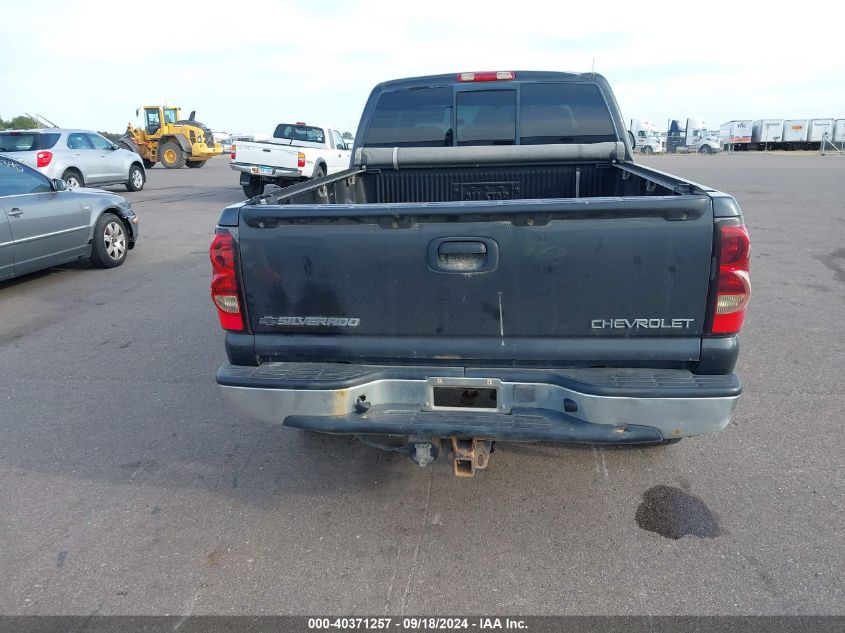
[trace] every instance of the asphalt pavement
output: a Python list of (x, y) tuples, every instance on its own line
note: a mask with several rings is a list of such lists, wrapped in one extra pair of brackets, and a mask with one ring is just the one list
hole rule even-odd
[(214, 371), (225, 359), (222, 334), (209, 296), (208, 247), (220, 209), (242, 198), (237, 176), (220, 157), (202, 169), (150, 170), (145, 191), (127, 195), (141, 219), (142, 238), (123, 266), (109, 271), (69, 265), (0, 284), (0, 614), (494, 614), (845, 614), (845, 501), (843, 439), (845, 352), (845, 156), (735, 154), (718, 156), (652, 157), (642, 162), (729, 192), (740, 200), (752, 238), (752, 299), (743, 335), (739, 369), (746, 387), (734, 421), (725, 431), (662, 448), (628, 449), (499, 444), (488, 469), (471, 479), (456, 479), (445, 460), (423, 470), (404, 457), (370, 448), (350, 438), (315, 435), (241, 420), (226, 408), (214, 383)]

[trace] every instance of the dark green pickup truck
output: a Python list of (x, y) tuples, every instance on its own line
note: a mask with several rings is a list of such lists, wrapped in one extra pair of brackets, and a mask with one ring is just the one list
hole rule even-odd
[(251, 199), (223, 210), (211, 249), (213, 269), (212, 294), (226, 337), (227, 362), (216, 376), (227, 402), (242, 416), (312, 431), (355, 435), (370, 443), (405, 451), (422, 466), (448, 451), (459, 476), (485, 467), (494, 441), (541, 441), (656, 445), (722, 429), (730, 421), (742, 388), (735, 370), (738, 338), (749, 296), (749, 240), (737, 202), (729, 195), (634, 163), (622, 116), (607, 82), (600, 75), (510, 71), (424, 77), (385, 82), (374, 88), (361, 117), (349, 170)]

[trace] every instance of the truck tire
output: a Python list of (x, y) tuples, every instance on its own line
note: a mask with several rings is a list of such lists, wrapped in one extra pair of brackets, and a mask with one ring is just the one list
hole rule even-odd
[(706, 155), (712, 153), (712, 150), (709, 145), (704, 145), (700, 147), (699, 152)]
[(143, 163), (145, 168), (148, 169), (152, 168), (156, 163), (155, 161), (152, 161), (148, 159), (144, 158)]
[(134, 192), (140, 191), (143, 189), (145, 182), (145, 178), (144, 173), (140, 166), (134, 163), (130, 168), (127, 181), (125, 184), (127, 191)]
[(653, 148), (650, 146), (645, 146), (642, 148), (642, 152), (644, 155), (648, 155), (653, 154)]
[(90, 258), (92, 264), (99, 268), (110, 268), (118, 266), (124, 262), (128, 249), (128, 237), (126, 229), (122, 222), (116, 215), (106, 212), (99, 217), (96, 223), (94, 231), (92, 250)]
[(248, 199), (260, 195), (264, 192), (264, 182), (259, 179), (252, 178), (248, 185), (243, 185), (243, 190)]
[(160, 146), (159, 151), (159, 159), (164, 166), (169, 169), (178, 169), (184, 167), (186, 163), (186, 158), (180, 145), (174, 141), (167, 141)]
[(313, 175), (313, 179), (321, 178), (322, 177), (326, 175), (326, 172), (324, 167), (322, 164), (318, 164), (315, 168)]
[(203, 167), (206, 163), (208, 161), (202, 160), (197, 161), (187, 160), (186, 163), (187, 167), (192, 168), (199, 168)]

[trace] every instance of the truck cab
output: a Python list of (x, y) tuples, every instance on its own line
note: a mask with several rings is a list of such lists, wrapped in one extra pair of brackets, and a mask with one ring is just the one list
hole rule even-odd
[(721, 152), (722, 147), (718, 132), (709, 131), (703, 120), (688, 118), (684, 126), (677, 120), (670, 121), (667, 137), (667, 149), (669, 153), (692, 153), (711, 154)]
[(653, 154), (665, 152), (665, 146), (657, 127), (647, 120), (641, 119), (632, 119), (629, 129), (634, 139), (635, 149), (644, 154)]

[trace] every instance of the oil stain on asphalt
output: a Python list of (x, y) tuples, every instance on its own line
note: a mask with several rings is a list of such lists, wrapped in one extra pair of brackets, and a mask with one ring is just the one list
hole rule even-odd
[(643, 494), (643, 500), (637, 510), (635, 518), (640, 528), (651, 531), (668, 538), (677, 539), (690, 535), (702, 538), (714, 538), (721, 535), (721, 531), (714, 515), (702, 501), (693, 495), (678, 488), (663, 485), (650, 488)]

